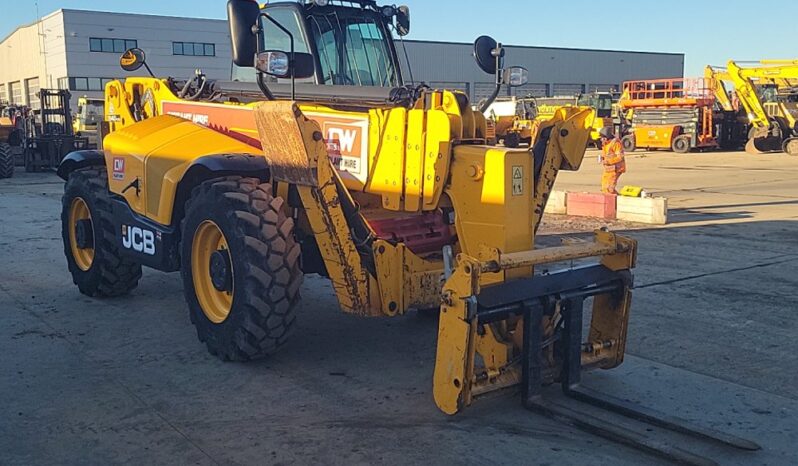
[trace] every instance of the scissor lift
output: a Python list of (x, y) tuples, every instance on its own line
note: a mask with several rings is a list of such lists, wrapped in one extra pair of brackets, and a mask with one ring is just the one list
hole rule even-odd
[(724, 119), (716, 117), (714, 81), (702, 78), (689, 79), (676, 78), (670, 79), (632, 81), (624, 83), (624, 92), (620, 101), (621, 110), (632, 113), (630, 134), (624, 138), (624, 146), (628, 151), (638, 148), (655, 149), (669, 149), (681, 153), (686, 153), (694, 149), (716, 148), (720, 146), (718, 138)]

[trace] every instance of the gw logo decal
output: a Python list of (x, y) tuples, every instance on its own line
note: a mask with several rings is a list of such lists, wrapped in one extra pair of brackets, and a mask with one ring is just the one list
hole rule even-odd
[(151, 231), (136, 227), (122, 225), (122, 244), (124, 248), (149, 255), (154, 256), (156, 252), (155, 239), (155, 234)]

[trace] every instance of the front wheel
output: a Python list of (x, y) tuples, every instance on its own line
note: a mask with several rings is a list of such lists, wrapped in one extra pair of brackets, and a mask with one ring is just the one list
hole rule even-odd
[(690, 152), (691, 148), (691, 135), (679, 135), (673, 140), (672, 145), (672, 150), (677, 153), (684, 154)]
[(95, 297), (114, 297), (124, 295), (136, 288), (142, 275), (141, 265), (122, 257), (118, 247), (117, 229), (113, 225), (111, 199), (108, 189), (106, 169), (86, 168), (71, 173), (67, 181), (62, 202), (62, 236), (67, 263), (74, 282), (83, 294)]
[(632, 152), (636, 150), (636, 140), (634, 136), (635, 135), (628, 135), (622, 138), (622, 145), (625, 152)]
[(14, 173), (14, 158), (11, 145), (4, 143), (0, 143), (0, 179), (5, 178), (11, 178)]
[(231, 177), (204, 182), (195, 188), (186, 206), (186, 215), (182, 223), (181, 268), (185, 294), (191, 318), (200, 340), (205, 343), (210, 353), (224, 360), (243, 361), (262, 358), (274, 352), (285, 344), (294, 326), (296, 305), (299, 301), (299, 290), (303, 277), (300, 267), (300, 247), (294, 237), (294, 222), (284, 212), (284, 201), (273, 194), (271, 185), (250, 178)]

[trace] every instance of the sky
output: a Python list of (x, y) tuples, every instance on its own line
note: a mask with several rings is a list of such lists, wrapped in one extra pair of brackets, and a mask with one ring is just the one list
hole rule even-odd
[[(706, 0), (683, 1), (639, 0), (632, 2), (597, 2), (593, 0), (563, 0), (552, 2), (505, 0), (480, 1), (476, 0), (404, 0), (411, 9), (412, 24), (409, 39), (471, 42), (480, 35), (487, 34), (508, 45), (520, 45), (686, 53), (685, 76), (700, 76), (705, 65), (723, 65), (730, 59), (746, 61), (768, 58), (798, 58), (798, 48), (793, 35), (798, 14), (798, 0), (770, 0), (761, 4), (767, 7), (759, 11), (753, 8), (758, 2), (735, 0)], [(43, 16), (60, 8), (81, 9), (224, 19), (226, 0), (0, 0), (4, 4), (0, 24), (0, 37), (4, 37), (20, 25), (34, 22), (38, 13)], [(604, 6), (616, 4), (616, 9)]]

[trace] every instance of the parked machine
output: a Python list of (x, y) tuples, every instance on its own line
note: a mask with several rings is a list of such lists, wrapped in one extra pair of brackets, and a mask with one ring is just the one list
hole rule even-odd
[(77, 110), (73, 118), (73, 134), (77, 137), (86, 137), (89, 148), (98, 148), (98, 139), (99, 123), (103, 120), (104, 112), (104, 99), (96, 98), (91, 98), (87, 96), (83, 96), (78, 99), (77, 106)]
[(624, 84), (624, 91), (619, 102), (620, 110), (630, 119), (631, 127), (628, 134), (623, 138), (624, 149), (631, 152), (637, 148), (673, 150), (678, 153), (687, 153), (695, 149), (732, 148), (738, 141), (726, 140), (726, 135), (740, 133), (731, 129), (740, 124), (734, 111), (727, 111), (717, 105), (715, 92), (717, 84), (715, 80), (704, 78), (670, 79), (631, 81)]
[(549, 118), (561, 107), (574, 107), (584, 109), (592, 109), (593, 115), (590, 120), (591, 128), (589, 139), (589, 143), (599, 148), (601, 147), (601, 141), (600, 132), (603, 127), (614, 127), (613, 110), (613, 94), (605, 92), (593, 92), (589, 93), (570, 96), (540, 97), (535, 99), (537, 110), (537, 120), (544, 121)]
[[(200, 74), (191, 80), (132, 77), (106, 87), (106, 121), (109, 127), (102, 149), (70, 153), (57, 172), (66, 180), (62, 214), (63, 240), (69, 271), (82, 294), (106, 298), (126, 294), (138, 286), (142, 265), (169, 272), (181, 271), (191, 319), (208, 350), (221, 359), (243, 361), (265, 357), (283, 346), (293, 331), (303, 274), (319, 274), (330, 279), (342, 311), (361, 316), (400, 316), (412, 309), (440, 309), (433, 392), (436, 405), (447, 414), (456, 414), (487, 394), (519, 386), (525, 406), (550, 416), (568, 419), (596, 433), (674, 460), (703, 464), (699, 456), (544, 400), (542, 387), (558, 382), (567, 396), (669, 429), (743, 449), (758, 449), (757, 444), (638, 409), (632, 404), (579, 387), (582, 370), (616, 368), (624, 358), (637, 248), (635, 240), (600, 229), (590, 241), (535, 250), (535, 236), (558, 171), (579, 169), (589, 136), (591, 110), (564, 107), (542, 125), (534, 148), (523, 150), (485, 145), (486, 120), (460, 92), (405, 85), (391, 32), (409, 33), (409, 10), (367, 1), (324, 1), (259, 5), (252, 0), (229, 0), (228, 9), (234, 63), (255, 77), (255, 82), (212, 82)], [(522, 68), (504, 67), (502, 46), (484, 35), (474, 43), (478, 67), (495, 78), (497, 85), (523, 85), (527, 74)], [(145, 64), (143, 51), (131, 49), (120, 60), (129, 72)], [(369, 60), (364, 60), (364, 36), (352, 41), (348, 31), (368, 31)], [(583, 335), (583, 319), (589, 314), (589, 330)], [(292, 35), (284, 23), (298, 27)]]
[(497, 138), (502, 141), (506, 147), (516, 148), (523, 144), (532, 145), (536, 139), (541, 124), (554, 117), (561, 107), (571, 107), (585, 110), (590, 109), (594, 111), (589, 120), (591, 127), (589, 143), (600, 147), (600, 137), (599, 132), (603, 127), (614, 127), (613, 106), (613, 97), (611, 93), (597, 92), (574, 96), (510, 98), (500, 99), (493, 103), (485, 113), (486, 117), (494, 122), (497, 132)]
[(34, 172), (58, 167), (65, 155), (75, 150), (86, 149), (88, 145), (88, 139), (84, 137), (76, 137), (73, 132), (72, 115), (70, 109), (70, 93), (65, 90), (41, 89), (39, 93), (41, 108), (38, 113), (30, 112), (25, 124), (24, 151), (24, 163), (26, 172)]
[(535, 141), (541, 121), (536, 119), (537, 112), (534, 98), (522, 98), (511, 97), (495, 100), (483, 114), (495, 129), (495, 139), (506, 147), (511, 148), (516, 148), (523, 144), (531, 145)]
[(5, 105), (0, 110), (0, 179), (5, 178), (10, 178), (14, 175), (15, 159), (17, 154), (22, 152), (22, 148), (24, 139), (24, 116), (27, 112), (27, 108), (15, 106), (11, 106)]
[(727, 73), (734, 85), (740, 101), (747, 113), (752, 127), (746, 147), (746, 151), (753, 154), (782, 151), (792, 155), (798, 155), (798, 61), (783, 61), (772, 60), (760, 62), (755, 66), (743, 66), (731, 60), (727, 66)]

